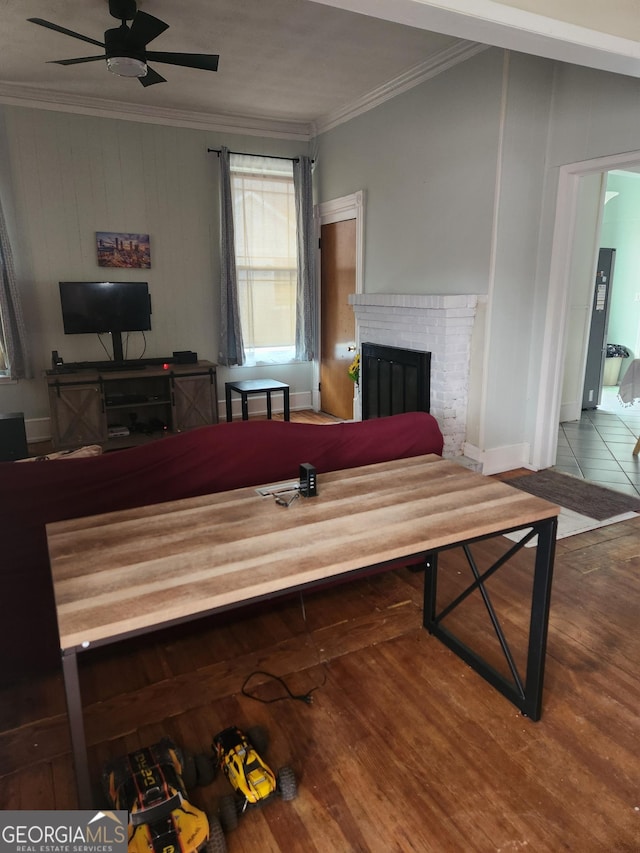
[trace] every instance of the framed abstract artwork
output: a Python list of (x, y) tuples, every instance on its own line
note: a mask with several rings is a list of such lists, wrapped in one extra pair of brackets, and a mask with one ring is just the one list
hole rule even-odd
[(96, 239), (98, 262), (99, 267), (122, 268), (132, 269), (136, 268), (147, 269), (151, 268), (150, 247), (149, 234), (106, 232), (96, 232)]

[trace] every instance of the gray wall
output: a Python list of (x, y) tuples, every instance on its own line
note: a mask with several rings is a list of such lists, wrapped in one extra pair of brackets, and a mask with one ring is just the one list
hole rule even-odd
[[(24, 411), (27, 420), (49, 417), (43, 376), (51, 361), (51, 350), (58, 350), (66, 361), (103, 359), (107, 357), (96, 336), (64, 336), (58, 290), (59, 280), (148, 280), (153, 303), (152, 330), (146, 334), (146, 356), (166, 356), (177, 350), (192, 349), (203, 359), (217, 361), (219, 324), (219, 264), (218, 159), (206, 149), (226, 144), (231, 150), (290, 156), (308, 152), (307, 144), (268, 139), (221, 136), (201, 131), (9, 106), (0, 107), (2, 144), (2, 201), (9, 221), (36, 379), (0, 386), (0, 411)], [(95, 231), (150, 233), (152, 260), (151, 270), (108, 270), (97, 265)], [(269, 375), (290, 383), (293, 392), (310, 392), (312, 379), (310, 364), (268, 368)], [(128, 357), (141, 356), (144, 344), (141, 333), (130, 334)], [(230, 370), (219, 370), (219, 394), (222, 398), (222, 385)], [(251, 376), (260, 376), (267, 368), (253, 368)], [(244, 368), (231, 371), (236, 379)]]
[(484, 371), (472, 371), (470, 437), (484, 449), (522, 443), (525, 433), (534, 291), (553, 64), (521, 55), (509, 56), (498, 50), (488, 50), (469, 61), (358, 118), (321, 136), (317, 141), (319, 166), (318, 191), (321, 202), (361, 189), (366, 190), (365, 258), (365, 292), (454, 294), (463, 293), (487, 294)]
[[(361, 189), (366, 190), (366, 239), (365, 292), (487, 293), (483, 370), (474, 365), (471, 375), (469, 437), (483, 453), (502, 453), (506, 464), (529, 462), (542, 386), (540, 364), (548, 306), (550, 262), (555, 222), (559, 165), (640, 149), (639, 80), (492, 49), (376, 109), (320, 136), (316, 143), (319, 164), (318, 191), (321, 202)], [(556, 341), (551, 355), (562, 359), (562, 340)]]
[(499, 128), (502, 62), (501, 53), (488, 51), (467, 62), (317, 138), (318, 201), (326, 201), (365, 188), (366, 194), (365, 251), (364, 275), (366, 292), (466, 294), (487, 293), (491, 247), (492, 212)]
[[(499, 454), (507, 448), (505, 461), (527, 464), (541, 393), (540, 361), (549, 297), (550, 257), (555, 224), (558, 166), (592, 158), (640, 149), (640, 80), (491, 49), (323, 135), (313, 144), (317, 201), (327, 201), (362, 189), (366, 191), (364, 288), (370, 292), (417, 293), (475, 293), (487, 297), (482, 369), (474, 364), (470, 394), (472, 402), (471, 438), (483, 452)], [(154, 295), (154, 326), (147, 352), (151, 355), (188, 347), (213, 360), (217, 351), (217, 238), (215, 157), (205, 151), (223, 142), (234, 150), (293, 155), (306, 148), (303, 144), (251, 138), (222, 139), (203, 132), (4, 107), (25, 294), (37, 369), (45, 370), (54, 347), (70, 358), (94, 356), (63, 336), (55, 287), (61, 278), (96, 278), (93, 244), (95, 230), (139, 230), (151, 233), (154, 268), (147, 273)], [(0, 388), (0, 409), (47, 415), (41, 380)], [(307, 365), (286, 370), (294, 388), (311, 388), (311, 371)], [(561, 358), (562, 341), (552, 343)]]

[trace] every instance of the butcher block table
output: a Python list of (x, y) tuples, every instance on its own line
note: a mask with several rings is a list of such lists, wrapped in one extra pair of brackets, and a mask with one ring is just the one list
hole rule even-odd
[[(337, 578), (357, 575), (387, 563), (391, 567), (425, 558), (424, 627), (448, 646), (533, 721), (540, 718), (558, 506), (431, 454), (319, 475), (317, 497), (300, 497), (285, 507), (249, 488), (49, 524), (47, 531), (75, 768), (81, 809), (92, 806), (77, 658), (81, 652), (161, 628)], [(526, 546), (534, 545), (525, 679), (518, 671), (484, 583)], [(479, 591), (511, 671), (509, 679), (440, 623), (475, 591)], [(473, 575), (467, 590), (437, 611), (438, 552), (461, 546)], [(479, 569), (470, 546), (509, 532), (515, 542), (505, 541), (505, 553), (488, 568)]]

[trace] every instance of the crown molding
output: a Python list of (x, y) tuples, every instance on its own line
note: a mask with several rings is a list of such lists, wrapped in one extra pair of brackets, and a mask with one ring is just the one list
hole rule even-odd
[[(620, 1), (609, 5), (608, 13), (619, 31), (623, 32), (625, 17), (631, 21), (629, 37), (611, 34), (557, 18), (519, 8), (506, 0), (502, 2), (495, 0), (310, 0), (316, 3), (405, 25), (517, 52), (634, 77), (640, 77), (640, 42), (632, 38), (637, 29), (637, 3)], [(575, 20), (589, 20), (592, 16), (585, 17), (580, 8), (589, 4), (574, 1)], [(591, 6), (605, 5), (592, 2)]]
[(416, 86), (438, 75), (488, 49), (488, 45), (460, 40), (453, 45), (433, 55), (427, 60), (412, 67), (402, 74), (368, 93), (352, 104), (331, 113), (314, 123), (314, 135), (318, 135), (334, 128)]
[(373, 90), (354, 102), (329, 114), (316, 122), (293, 122), (238, 115), (206, 113), (115, 102), (108, 100), (47, 91), (37, 88), (5, 83), (0, 83), (0, 103), (19, 106), (132, 121), (218, 132), (287, 139), (308, 142), (314, 137), (367, 111), (439, 74), (487, 49), (486, 45), (460, 40), (455, 44)]
[(313, 127), (310, 122), (292, 122), (238, 115), (230, 115), (180, 110), (114, 102), (97, 98), (81, 97), (64, 93), (49, 92), (36, 88), (0, 83), (0, 103), (19, 106), (147, 123), (211, 131), (266, 137), (283, 138), (300, 141), (310, 141)]

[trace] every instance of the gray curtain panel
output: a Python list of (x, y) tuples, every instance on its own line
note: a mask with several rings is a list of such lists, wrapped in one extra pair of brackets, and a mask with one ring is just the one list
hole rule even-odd
[(27, 338), (13, 263), (13, 257), (9, 241), (3, 209), (0, 202), (0, 346), (9, 371), (10, 379), (24, 379), (33, 377), (27, 343)]
[(219, 353), (218, 360), (221, 365), (244, 365), (245, 358), (241, 327), (236, 270), (234, 228), (229, 159), (229, 152), (226, 147), (222, 147), (219, 154), (220, 174), (220, 217), (221, 239), (221, 319)]
[(296, 359), (306, 361), (313, 360), (316, 323), (316, 273), (314, 236), (311, 162), (310, 158), (304, 156), (294, 161), (293, 170), (297, 228), (298, 275), (297, 286), (296, 325)]

